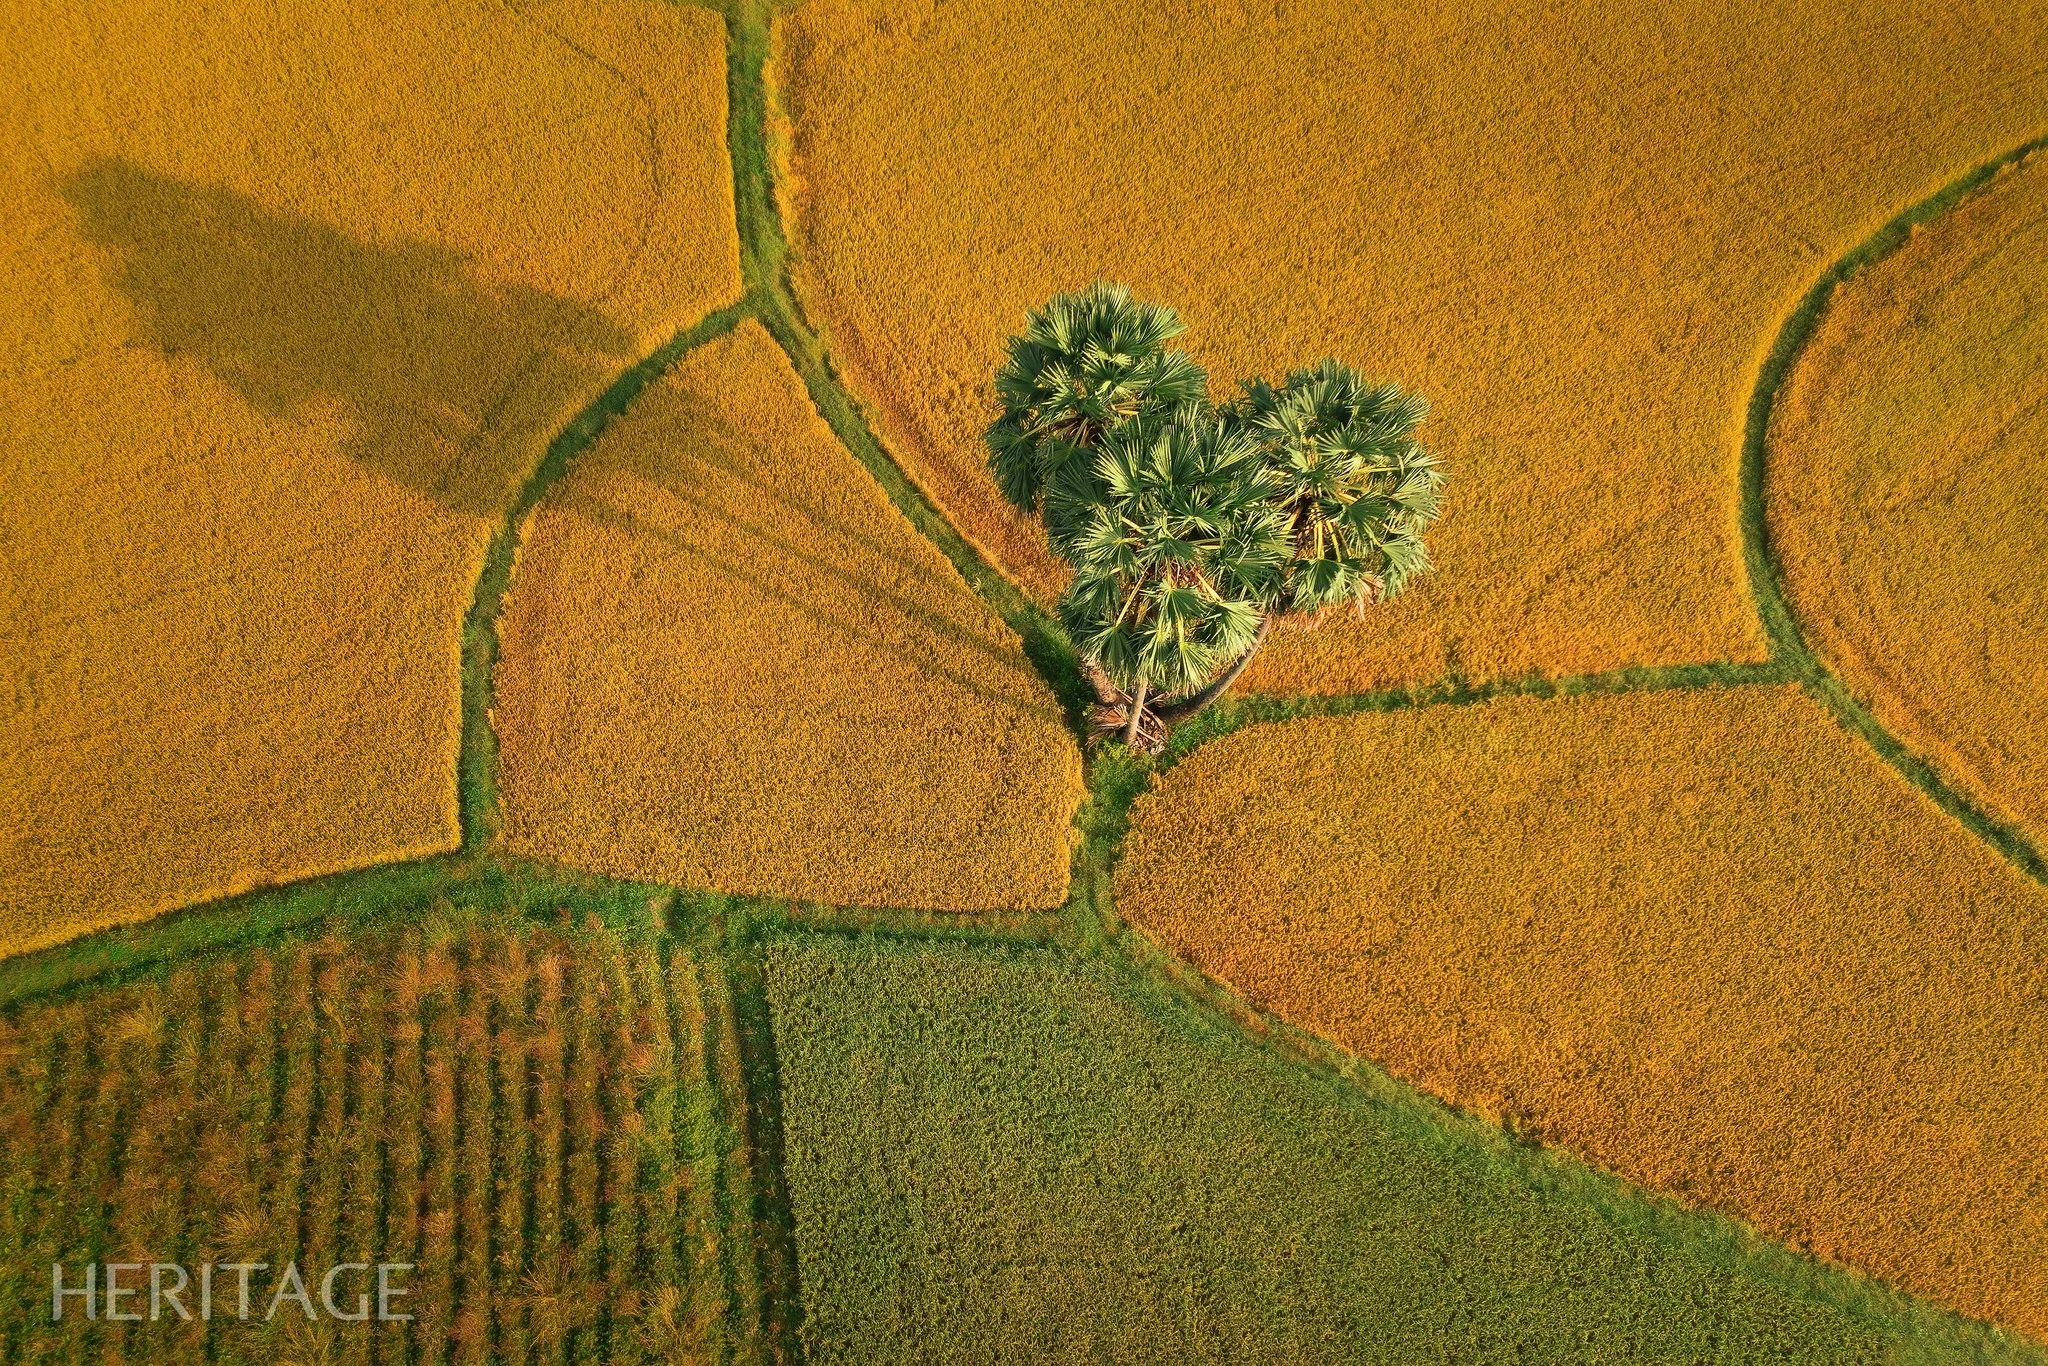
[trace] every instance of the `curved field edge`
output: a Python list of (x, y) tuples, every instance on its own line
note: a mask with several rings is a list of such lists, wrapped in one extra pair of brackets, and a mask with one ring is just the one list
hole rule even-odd
[(1747, 409), (1739, 467), (1739, 517), (1750, 586), (1775, 664), (1825, 704), (1846, 728), (1858, 734), (1888, 763), (1939, 807), (2035, 881), (2048, 885), (2048, 860), (2018, 829), (1998, 820), (1940, 775), (1929, 761), (1895, 737), (1810, 648), (1791, 608), (1770, 534), (1766, 485), (1770, 425), (1779, 394), (1823, 319), (1837, 289), (1906, 245), (1914, 233), (1985, 189), (1997, 176), (2048, 147), (2045, 133), (1969, 170), (1928, 197), (1904, 209), (1827, 268), (1782, 323), (1762, 363)]
[(789, 279), (790, 248), (775, 189), (775, 160), (767, 129), (774, 114), (766, 72), (772, 51), (774, 19), (786, 7), (767, 0), (733, 0), (727, 11), (730, 121), (726, 136), (734, 167), (742, 272), (754, 313), (799, 373), (815, 407), (844, 447), (862, 464), (912, 526), (936, 546), (967, 583), (1021, 639), (1026, 657), (1058, 698), (1076, 738), (1085, 738), (1088, 697), (1080, 676), (1078, 657), (1060, 625), (977, 549), (939, 509), (877, 437), (864, 412), (845, 387), (827, 349), (800, 309)]
[(491, 538), (462, 630), (462, 728), (457, 770), (463, 848), (495, 834), (498, 825), (497, 740), (490, 722), (494, 671), (499, 652), (497, 623), (510, 583), (525, 522), (551, 487), (565, 475), (573, 459), (591, 446), (612, 419), (625, 411), (648, 385), (692, 348), (731, 331), (747, 313), (744, 299), (680, 331), (621, 374), (597, 399), (576, 415), (550, 443)]
[[(1960, 1360), (2015, 1363), (2048, 1361), (2036, 1346), (2004, 1330), (1965, 1318), (1853, 1271), (1808, 1257), (1724, 1215), (1689, 1210), (1551, 1148), (1542, 1147), (1414, 1089), (1376, 1067), (1245, 1003), (1220, 986), (1124, 930), (1101, 952), (1067, 942), (1027, 944), (1005, 935), (964, 931), (941, 935), (849, 924), (823, 925), (770, 914), (740, 927), (755, 974), (768, 946), (797, 945), (822, 935), (905, 947), (987, 947), (1030, 956), (1047, 955), (1079, 974), (1087, 964), (1114, 981), (1123, 1000), (1185, 1038), (1225, 1036), (1288, 1069), (1306, 1072), (1342, 1106), (1368, 1109), (1397, 1134), (1431, 1150), (1464, 1152), (1492, 1165), (1532, 1192), (1583, 1207), (1622, 1232), (1677, 1250), (1716, 1270), (1757, 1278), (1797, 1300), (1840, 1313), (1854, 1324), (1890, 1338), (1888, 1360)], [(780, 1124), (780, 1081), (771, 1064), (760, 1080), (777, 1092), (771, 1108)], [(785, 1206), (771, 1215), (785, 1238), (795, 1215)], [(788, 1200), (787, 1176), (775, 1186), (779, 1199)], [(795, 1275), (793, 1247), (783, 1253)]]

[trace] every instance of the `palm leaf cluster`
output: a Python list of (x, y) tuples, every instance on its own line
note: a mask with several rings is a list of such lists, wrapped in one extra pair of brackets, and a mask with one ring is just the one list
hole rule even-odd
[(1051, 299), (1010, 342), (994, 385), (1001, 412), (985, 434), (991, 471), (1013, 506), (1042, 516), (1050, 546), (1075, 572), (1060, 614), (1127, 739), (1139, 737), (1148, 701), (1161, 724), (1198, 710), (1227, 688), (1277, 616), (1388, 598), (1430, 567), (1423, 536), (1437, 514), (1444, 472), (1414, 437), (1427, 403), (1391, 385), (1373, 383), (1334, 359), (1290, 374), (1282, 387), (1246, 380), (1239, 397), (1220, 408), (1209, 401), (1206, 375), (1190, 358), (1166, 345), (1184, 329), (1173, 309), (1135, 300), (1122, 285), (1100, 283)]
[(1145, 414), (1107, 433), (1090, 463), (1091, 479), (1063, 478), (1047, 488), (1046, 520), (1059, 528), (1056, 547), (1074, 568), (1074, 580), (1060, 607), (1063, 620), (1079, 649), (1126, 691), (1172, 692), (1195, 689), (1252, 646), (1292, 548), (1256, 443), (1203, 405), (1189, 402), (1164, 415)]
[(1437, 515), (1445, 476), (1437, 460), (1419, 445), (1414, 432), (1428, 413), (1427, 400), (1390, 384), (1370, 382), (1344, 363), (1327, 358), (1313, 369), (1293, 371), (1277, 391), (1262, 380), (1245, 381), (1241, 398), (1229, 408), (1230, 419), (1253, 436), (1264, 451), (1295, 549), (1286, 579), (1284, 610), (1315, 612), (1348, 601), (1359, 606), (1394, 595), (1430, 568), (1424, 534)]
[(1148, 410), (1165, 410), (1206, 397), (1206, 375), (1184, 354), (1164, 346), (1185, 329), (1173, 308), (1135, 301), (1123, 285), (1098, 282), (1082, 292), (1060, 295), (1030, 315), (1025, 332), (1009, 340), (1007, 360), (997, 373), (995, 387), (1003, 412), (986, 434), (992, 471), (1007, 498), (1022, 511), (1036, 511), (1046, 484), (1075, 461), (1085, 464), (1101, 436)]

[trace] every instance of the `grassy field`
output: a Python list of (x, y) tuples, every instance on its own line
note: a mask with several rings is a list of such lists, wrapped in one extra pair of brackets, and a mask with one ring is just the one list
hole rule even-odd
[[(135, 982), (13, 1011), (0, 1028), (0, 1247), (4, 1247), (0, 1356), (10, 1361), (428, 1362), (715, 1361), (744, 1349), (753, 1271), (735, 1123), (718, 1069), (734, 1032), (730, 991), (720, 968), (646, 927), (624, 930), (596, 919), (537, 924), (493, 907), (296, 938), (172, 967)], [(212, 1321), (93, 1325), (75, 1302), (62, 1324), (50, 1324), (48, 1264), (63, 1261), (76, 1285), (86, 1262), (267, 1263), (248, 1323), (233, 1320), (232, 1280), (222, 1277)], [(286, 1261), (317, 1269), (363, 1256), (416, 1265), (405, 1277), (413, 1323), (309, 1324), (289, 1302), (274, 1321), (263, 1317)]]
[[(0, 334), (6, 341), (0, 386), (0, 700), (0, 933), (16, 951), (251, 886), (452, 847), (458, 839), (455, 785), (460, 629), (488, 537), (555, 429), (654, 337), (737, 295), (720, 28), (715, 15), (599, 0), (534, 9), (382, 0), (360, 6), (88, 4), (0, 16), (11, 76), (0, 99)], [(487, 108), (463, 92), (501, 88)]]
[(2037, 156), (1840, 288), (1784, 392), (1773, 427), (1768, 462), (1772, 542), (1783, 562), (1787, 594), (1810, 643), (1878, 717), (1990, 809), (2040, 842), (2048, 839), (2048, 640), (2038, 627), (2048, 614), (2048, 533), (2038, 513), (2048, 493), (2048, 271), (2048, 169)]
[(1083, 0), (1038, 3), (811, 0), (785, 18), (780, 82), (791, 125), (792, 208), (801, 297), (905, 466), (992, 558), (1042, 593), (1056, 585), (1055, 565), (981, 472), (986, 377), (1031, 305), (1104, 274), (1175, 305), (1192, 325), (1186, 342), (1222, 386), (1330, 352), (1432, 397), (1426, 436), (1449, 463), (1452, 494), (1432, 541), (1442, 571), (1395, 609), (1272, 643), (1249, 677), (1264, 692), (1344, 693), (1461, 673), (1476, 679), (1760, 657), (1765, 646), (1743, 593), (1732, 482), (1743, 401), (1773, 330), (1821, 268), (1908, 201), (2042, 130), (2048, 27), (2038, 3), (1968, 6), (1934, 19), (1901, 6), (1848, 13), (1812, 2), (1736, 18), (1721, 5), (1557, 6), (1538, 19), (1513, 4), (1105, 5)]
[(809, 936), (770, 943), (765, 971), (780, 1066), (783, 1143), (804, 1295), (806, 1359), (815, 1363), (1074, 1361), (1886, 1361), (1899, 1344), (1884, 1301), (1785, 1283), (1782, 1270), (1719, 1230), (1546, 1167), (1532, 1155), (1388, 1088), (1377, 1094), (1304, 1070), (1116, 965), (1048, 952)]
[[(1808, 517), (1774, 439), (1872, 429), (1811, 395), (1838, 372), (1962, 435), (1936, 479), (1989, 535), (1943, 552), (2018, 610), (2032, 505), (1970, 495), (1979, 467), (2023, 484), (2027, 369), (1993, 374), (1982, 355), (2025, 340), (2030, 218), (1997, 172), (2039, 137), (2045, 26), (2031, 0), (1942, 14), (1453, 11), (1081, 6), (605, 1), (114, 8), (0, 14), (0, 338), (0, 929), (0, 1361), (360, 1363), (1066, 1359), (2040, 1362), (2044, 1210), (2043, 864), (2004, 789), (1958, 766), (1965, 729), (1913, 730), (1829, 643), (1807, 572), (1845, 519)], [(1046, 293), (1101, 270), (1183, 305), (1217, 378), (1332, 348), (1430, 392), (1456, 481), (1433, 592), (1368, 624), (1275, 643), (1255, 697), (1208, 712), (1156, 762), (1109, 744), (1080, 763), (1084, 688), (1028, 538), (996, 516), (971, 441), (995, 339)], [(414, 1261), (411, 1328), (45, 1323), (50, 1260)], [(1913, 606), (2016, 629), (1980, 603)], [(1915, 364), (1982, 386), (1929, 391)]]
[(1066, 897), (1072, 812), (1081, 795), (1081, 759), (1054, 698), (1004, 625), (907, 523), (811, 408), (798, 376), (762, 326), (752, 318), (691, 354), (611, 427), (539, 509), (525, 538), (507, 605), (493, 719), (501, 739), (507, 844), (521, 852), (617, 875), (841, 904), (912, 905), (954, 910), (1051, 908)]
[(1139, 804), (1117, 887), (1119, 909), (1175, 952), (1270, 1008), (1441, 1096), (1670, 1195), (1729, 1211), (1782, 1238), (1971, 1312), (2041, 1335), (2048, 1325), (2048, 1023), (2039, 1006), (2048, 971), (2048, 894), (1943, 816), (1795, 687), (1545, 699), (1302, 721), (1245, 731), (1197, 751)]

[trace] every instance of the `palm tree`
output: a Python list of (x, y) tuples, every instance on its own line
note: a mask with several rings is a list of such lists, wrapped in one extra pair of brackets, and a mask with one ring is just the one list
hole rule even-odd
[(1043, 309), (1031, 312), (1025, 332), (1007, 343), (1008, 359), (996, 374), (995, 387), (1003, 412), (985, 433), (991, 469), (1008, 500), (1022, 512), (1037, 511), (1045, 484), (1060, 470), (1092, 451), (1103, 435), (1148, 410), (1165, 410), (1206, 397), (1206, 375), (1184, 354), (1163, 345), (1185, 329), (1173, 308), (1135, 301), (1123, 285), (1099, 281), (1078, 293), (1056, 295)]
[(1428, 413), (1427, 401), (1394, 385), (1367, 381), (1355, 368), (1328, 358), (1313, 369), (1292, 371), (1279, 391), (1262, 380), (1242, 381), (1240, 398), (1225, 410), (1226, 423), (1250, 435), (1259, 446), (1292, 547), (1281, 590), (1249, 649), (1204, 689), (1160, 711), (1168, 724), (1195, 714), (1219, 698), (1251, 660), (1277, 618), (1298, 613), (1316, 617), (1348, 601), (1363, 620), (1365, 606), (1394, 597), (1431, 567), (1423, 535), (1439, 514), (1445, 473), (1413, 435)]
[(1205, 375), (1187, 356), (1164, 345), (1184, 329), (1173, 309), (1134, 300), (1123, 286), (1099, 281), (1081, 292), (1054, 296), (1011, 341), (994, 385), (1002, 412), (985, 434), (991, 470), (1012, 505), (1042, 515), (1050, 548), (1075, 570), (1060, 610), (1100, 702), (1096, 721), (1133, 744), (1163, 740), (1165, 727), (1214, 703), (1242, 673), (1281, 615), (1321, 615), (1347, 600), (1358, 609), (1392, 596), (1430, 567), (1422, 536), (1437, 515), (1444, 473), (1413, 436), (1428, 405), (1393, 385), (1372, 383), (1335, 359), (1292, 373), (1277, 391), (1262, 380), (1243, 381), (1239, 398), (1219, 409), (1209, 403)]
[(1361, 612), (1368, 603), (1391, 598), (1431, 567), (1423, 535), (1437, 516), (1445, 476), (1438, 461), (1420, 446), (1413, 433), (1429, 412), (1426, 399), (1391, 384), (1370, 382), (1345, 363), (1327, 358), (1312, 370), (1294, 370), (1278, 392), (1261, 380), (1246, 381), (1230, 416), (1257, 438), (1278, 485), (1278, 503), (1288, 517), (1295, 553), (1289, 571), (1283, 611), (1316, 613), (1349, 600)]
[(1222, 666), (1249, 652), (1281, 585), (1280, 572), (1289, 552), (1285, 521), (1272, 499), (1274, 490), (1255, 441), (1200, 402), (1187, 402), (1164, 416), (1151, 412), (1109, 431), (1085, 472), (1076, 460), (1047, 483), (1044, 512), (1055, 546), (1076, 570), (1061, 606), (1062, 619), (1080, 651), (1131, 699), (1123, 721), (1125, 743), (1139, 742), (1149, 697), (1199, 690)]

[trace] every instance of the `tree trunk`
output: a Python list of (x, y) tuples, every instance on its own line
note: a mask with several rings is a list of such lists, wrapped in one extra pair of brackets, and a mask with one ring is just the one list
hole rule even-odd
[(1219, 699), (1243, 671), (1259, 650), (1277, 618), (1269, 612), (1263, 619), (1254, 640), (1245, 652), (1224, 672), (1200, 691), (1184, 699), (1154, 708), (1154, 716), (1169, 724), (1194, 716)]
[(1133, 695), (1130, 713), (1123, 738), (1126, 745), (1135, 748), (1137, 743), (1147, 690), (1147, 680), (1141, 675)]
[(1099, 703), (1105, 706), (1118, 706), (1124, 699), (1123, 694), (1108, 678), (1097, 661), (1083, 655), (1079, 665), (1081, 676), (1094, 693)]

